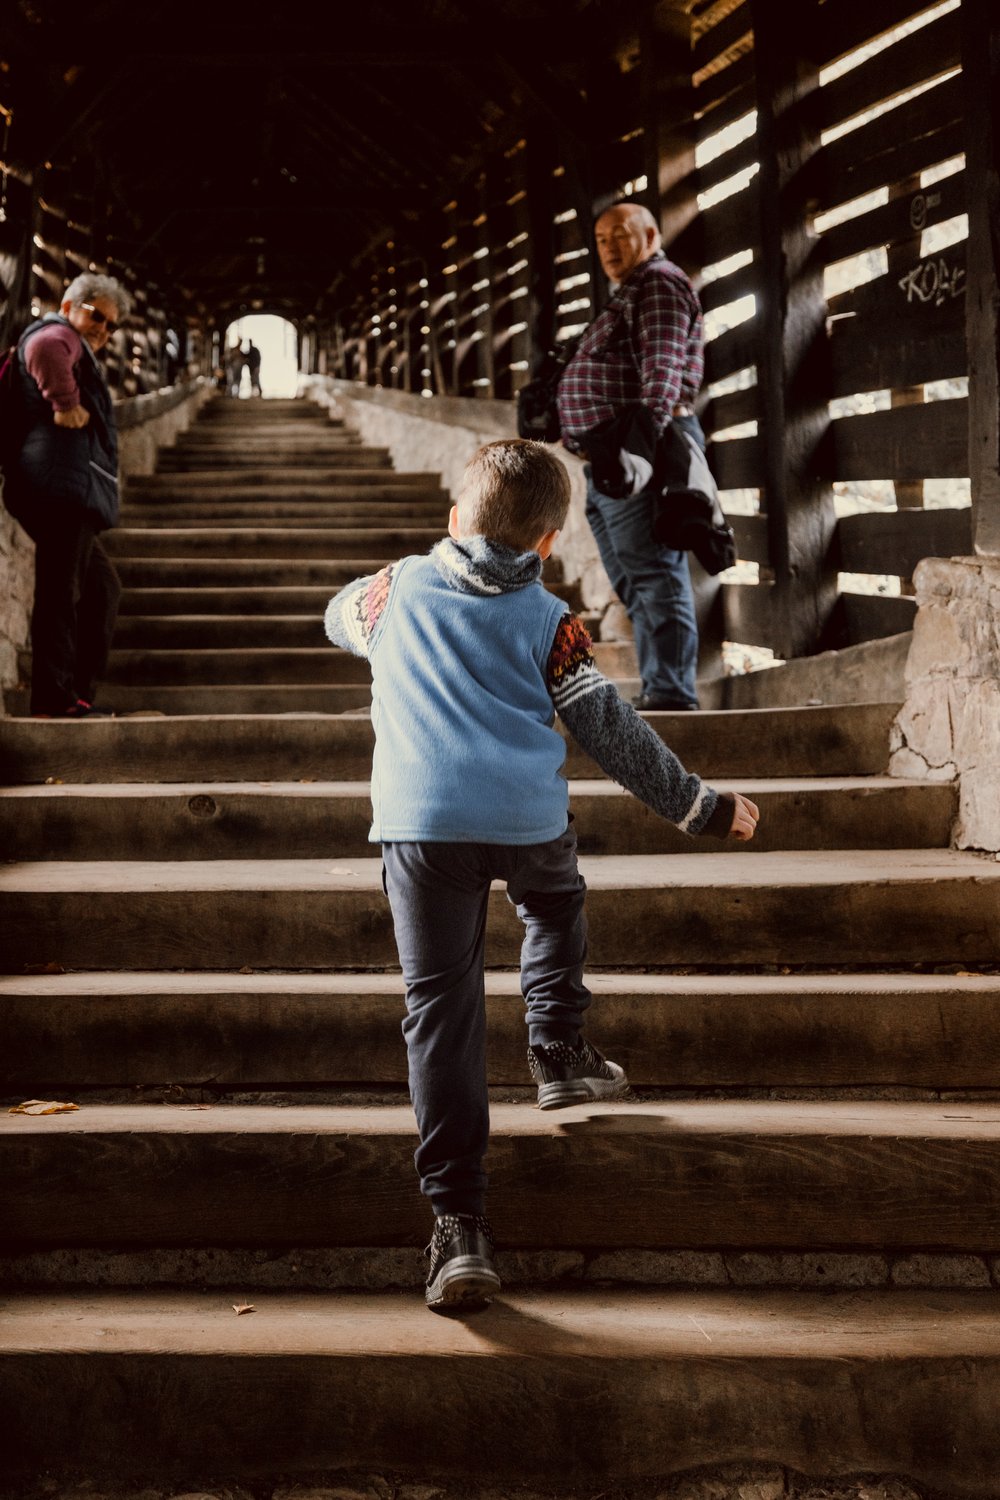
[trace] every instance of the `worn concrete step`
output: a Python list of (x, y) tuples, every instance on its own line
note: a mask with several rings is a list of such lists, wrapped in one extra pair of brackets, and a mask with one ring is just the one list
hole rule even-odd
[[(0, 1091), (19, 1098), (50, 1097), (49, 1090), (178, 1085), (222, 1091), (328, 1085), (400, 1086), (406, 1082), (406, 1060), (400, 1030), (404, 999), (401, 976), (392, 974), (71, 973), (0, 978)], [(1000, 979), (995, 975), (943, 975), (914, 973), (665, 975), (593, 972), (586, 977), (594, 997), (587, 1034), (625, 1068), (634, 1087), (685, 1089), (994, 1089), (1000, 1072)], [(492, 1086), (525, 1086), (525, 1011), (516, 972), (487, 973), (488, 1077)]]
[[(121, 597), (118, 617), (137, 615), (148, 617), (188, 615), (261, 616), (307, 615), (321, 619), (331, 596), (331, 587), (322, 584), (310, 586), (262, 586), (251, 588), (125, 588)], [(546, 588), (569, 603), (596, 632), (600, 616), (581, 609), (577, 585), (546, 580)]]
[[(295, 684), (226, 684), (199, 682), (184, 684), (115, 684), (99, 693), (98, 704), (120, 716), (137, 715), (168, 717), (226, 715), (242, 719), (262, 715), (333, 715), (362, 712), (367, 716), (371, 705), (370, 685), (367, 681), (354, 683), (320, 681)], [(29, 714), (29, 696), (26, 688), (6, 694), (9, 712), (22, 716)]]
[[(322, 625), (323, 610), (329, 596), (325, 595), (321, 607), (297, 614), (268, 616), (261, 613), (235, 616), (216, 614), (183, 615), (171, 614), (147, 616), (127, 614), (119, 617), (115, 633), (116, 648), (171, 648), (175, 649), (213, 645), (221, 647), (298, 647), (315, 646), (318, 640), (328, 644)], [(637, 671), (634, 654), (625, 647), (598, 647), (609, 660), (627, 657), (632, 672)]]
[(214, 469), (227, 471), (234, 475), (245, 470), (265, 469), (279, 463), (287, 470), (309, 471), (314, 468), (364, 468), (374, 471), (392, 469), (388, 450), (364, 449), (357, 445), (332, 442), (327, 444), (296, 448), (261, 446), (258, 452), (249, 451), (242, 445), (223, 448), (200, 447), (186, 451), (175, 449), (162, 451), (158, 459), (158, 472), (164, 475), (176, 470)]
[[(286, 685), (352, 683), (371, 684), (367, 661), (327, 643), (310, 647), (269, 648), (265, 647), (219, 647), (142, 650), (112, 650), (104, 676), (109, 698), (120, 685), (134, 687), (231, 685), (281, 687)], [(321, 618), (315, 621), (314, 640), (325, 642)]]
[(316, 646), (318, 642), (328, 643), (323, 630), (323, 606), (305, 613), (285, 615), (172, 614), (145, 616), (126, 614), (118, 617), (114, 638), (116, 650), (149, 649), (187, 649), (212, 646), (224, 648), (280, 648)]
[[(0, 845), (7, 859), (105, 860), (365, 857), (370, 855), (371, 804), (368, 782), (326, 780), (309, 784), (185, 783), (169, 785), (77, 785), (25, 786), (0, 789)], [(732, 846), (744, 853), (804, 849), (945, 848), (958, 807), (954, 785), (888, 779), (806, 779), (716, 784), (720, 790), (740, 789), (761, 807), (761, 824), (752, 846)], [(720, 847), (685, 835), (612, 782), (573, 781), (570, 791), (580, 851), (589, 854), (699, 853)]]
[(232, 427), (216, 424), (196, 424), (180, 435), (176, 443), (164, 452), (172, 452), (192, 447), (229, 447), (244, 442), (250, 447), (261, 447), (270, 442), (288, 442), (292, 444), (319, 444), (336, 443), (362, 446), (362, 439), (356, 430), (318, 422), (301, 423), (286, 420), (273, 422), (261, 427), (251, 424), (240, 424)]
[(251, 497), (289, 492), (325, 494), (348, 487), (363, 487), (389, 491), (440, 488), (440, 474), (428, 471), (401, 471), (393, 469), (387, 474), (384, 467), (332, 467), (320, 465), (306, 474), (283, 467), (262, 466), (247, 474), (240, 472), (229, 474), (223, 469), (183, 470), (175, 473), (128, 477), (124, 486), (128, 498), (175, 496), (179, 498), (198, 497), (203, 491), (209, 499), (222, 494), (229, 488)]
[(241, 413), (232, 420), (200, 420), (186, 432), (183, 436), (214, 434), (250, 434), (256, 437), (262, 434), (281, 433), (287, 432), (296, 434), (330, 430), (346, 433), (353, 431), (345, 426), (342, 420), (328, 418), (326, 413), (318, 408), (309, 413), (288, 411), (268, 413), (266, 418), (262, 417), (255, 420), (252, 413), (243, 418)]
[(246, 421), (248, 425), (257, 426), (272, 420), (327, 420), (340, 425), (344, 419), (332, 415), (328, 408), (306, 397), (267, 397), (262, 400), (227, 400), (220, 396), (204, 406), (200, 411), (198, 420), (202, 423), (220, 423)]
[[(11, 1475), (95, 1473), (103, 1478), (203, 1478), (208, 1454), (214, 1473), (302, 1477), (337, 1469), (481, 1479), (484, 1489), (504, 1482), (608, 1487), (655, 1479), (708, 1463), (775, 1457), (801, 1473), (894, 1473), (938, 1491), (991, 1500), (1000, 1459), (1000, 1373), (995, 1292), (754, 1293), (745, 1291), (565, 1290), (503, 1294), (476, 1318), (447, 1319), (428, 1314), (419, 1293), (260, 1294), (250, 1316), (233, 1315), (244, 1295), (234, 1292), (83, 1292), (10, 1296), (0, 1326), (0, 1399), (8, 1416), (7, 1463)], [(441, 1413), (468, 1413), (470, 1420), (441, 1420)]]
[(112, 557), (132, 560), (142, 558), (187, 558), (294, 559), (305, 556), (334, 558), (340, 560), (371, 557), (384, 551), (396, 558), (411, 551), (424, 552), (442, 537), (442, 526), (369, 525), (359, 528), (346, 526), (289, 528), (247, 525), (162, 528), (124, 527), (108, 533), (105, 547)]
[[(973, 854), (944, 850), (854, 850), (781, 853), (719, 852), (700, 856), (584, 856), (580, 865), (588, 886), (589, 958), (593, 966), (800, 964), (876, 965), (921, 962), (992, 963), (1000, 942), (1000, 864)], [(396, 963), (389, 907), (382, 892), (380, 859), (302, 859), (128, 862), (27, 862), (0, 866), (0, 923), (6, 935), (1, 962), (6, 973), (47, 961), (74, 968), (376, 968)], [(491, 966), (516, 964), (523, 930), (501, 887), (494, 887), (485, 961)]]
[[(73, 782), (288, 780), (315, 779), (367, 780), (375, 738), (368, 718), (331, 719), (326, 712), (245, 718), (229, 717), (217, 712), (178, 720), (113, 719), (66, 722), (0, 718), (0, 783), (43, 782), (50, 776)], [(779, 709), (659, 713), (644, 716), (687, 766), (704, 777), (863, 776), (884, 774), (887, 766), (889, 730), (898, 709), (894, 704), (856, 704)], [(577, 779), (596, 776), (596, 766), (571, 739), (567, 742), (566, 774)]]
[(440, 492), (424, 496), (414, 490), (412, 499), (403, 491), (403, 498), (382, 498), (379, 492), (364, 491), (362, 495), (343, 499), (289, 500), (249, 500), (237, 495), (227, 500), (192, 503), (155, 502), (141, 505), (129, 504), (122, 508), (121, 525), (129, 529), (137, 527), (168, 528), (199, 526), (266, 525), (280, 521), (283, 527), (303, 527), (371, 526), (392, 523), (437, 524), (442, 533), (447, 522), (449, 498)]
[[(996, 1254), (1000, 1249), (1000, 1124), (995, 1105), (858, 1101), (672, 1101), (579, 1106), (545, 1113), (528, 1104), (493, 1104), (489, 1153), (491, 1217), (499, 1245), (528, 1249), (922, 1249)], [(414, 1244), (426, 1233), (428, 1212), (414, 1181), (415, 1122), (409, 1103), (373, 1108), (326, 1105), (213, 1105), (203, 1109), (139, 1103), (85, 1106), (76, 1113), (37, 1117), (0, 1113), (0, 1167), (7, 1195), (2, 1238), (9, 1247), (159, 1245), (335, 1245), (339, 1247)]]
[(237, 467), (245, 459), (260, 459), (272, 465), (288, 458), (324, 461), (327, 455), (332, 463), (343, 460), (361, 465), (371, 464), (379, 466), (388, 461), (388, 448), (363, 444), (356, 435), (314, 431), (309, 434), (291, 435), (251, 433), (209, 437), (197, 434), (181, 438), (173, 448), (161, 450), (157, 466), (160, 473), (170, 468), (184, 467), (192, 460), (195, 466), (203, 462), (216, 467), (233, 462)]
[[(203, 687), (217, 684), (273, 687), (277, 692), (288, 686), (371, 682), (367, 661), (331, 645), (324, 635), (321, 615), (313, 621), (312, 646), (254, 646), (243, 642), (238, 646), (224, 646), (219, 643), (197, 647), (111, 650), (104, 676), (110, 694), (118, 694), (119, 685), (130, 689), (166, 686)], [(637, 673), (634, 649), (629, 646), (596, 646), (596, 664), (613, 679)]]
[[(190, 555), (176, 557), (116, 556), (115, 565), (125, 588), (184, 588), (210, 590), (250, 585), (262, 588), (329, 585), (331, 593), (359, 576), (373, 572), (399, 559), (400, 553), (387, 548), (367, 556), (337, 557), (322, 559), (293, 556), (281, 558), (230, 556), (207, 557)], [(543, 576), (546, 587), (569, 601), (578, 600), (578, 585), (561, 586), (558, 562), (549, 574)], [(373, 545), (381, 546), (380, 533), (372, 532)], [(439, 539), (442, 533), (440, 527), (433, 532), (433, 540)]]
[[(330, 592), (321, 590), (316, 601), (310, 600), (308, 608), (287, 614), (266, 614), (259, 603), (257, 613), (229, 615), (220, 612), (188, 615), (173, 613), (142, 615), (126, 612), (119, 615), (114, 637), (117, 648), (180, 648), (213, 645), (224, 647), (282, 647), (315, 645), (317, 640), (326, 641), (322, 625), (323, 614)], [(585, 621), (596, 625), (596, 617), (585, 617)]]
[(278, 559), (244, 557), (237, 555), (213, 557), (192, 556), (162, 557), (150, 556), (134, 557), (115, 555), (115, 566), (125, 588), (186, 588), (204, 590), (245, 586), (278, 587), (325, 586), (332, 593), (359, 576), (374, 572), (399, 558), (399, 554), (388, 549), (367, 556), (338, 559), (293, 557)]

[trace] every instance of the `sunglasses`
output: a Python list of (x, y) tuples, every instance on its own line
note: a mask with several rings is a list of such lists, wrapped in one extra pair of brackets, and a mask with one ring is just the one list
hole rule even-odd
[(81, 307), (90, 313), (92, 321), (99, 325), (106, 326), (109, 335), (113, 335), (120, 327), (119, 323), (109, 318), (102, 312), (90, 304), (82, 303)]

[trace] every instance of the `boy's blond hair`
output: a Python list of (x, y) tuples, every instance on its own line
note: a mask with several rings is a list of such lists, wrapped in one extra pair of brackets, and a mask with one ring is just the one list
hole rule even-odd
[(562, 528), (570, 505), (569, 477), (561, 462), (540, 443), (522, 439), (497, 440), (480, 448), (466, 466), (456, 506), (462, 535), (482, 535), (523, 552), (550, 531)]

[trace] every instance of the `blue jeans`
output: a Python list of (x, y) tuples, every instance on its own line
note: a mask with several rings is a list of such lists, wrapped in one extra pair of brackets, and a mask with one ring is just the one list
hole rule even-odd
[(383, 845), (383, 880), (392, 910), (396, 941), (405, 984), (407, 1014), (402, 1026), (408, 1052), (409, 1086), (421, 1141), (414, 1157), (422, 1191), (438, 1213), (482, 1213), (487, 1179), (482, 1164), (489, 1136), (484, 968), (487, 908), (491, 881), (501, 879), (526, 929), (521, 952), (521, 989), (527, 1006), (528, 1043), (577, 1042), (591, 996), (582, 979), (586, 951), (585, 884), (576, 864), (576, 835), (571, 826), (558, 839), (530, 846), (402, 842)]
[[(643, 693), (679, 708), (698, 707), (696, 684), (698, 637), (694, 598), (686, 554), (657, 543), (652, 536), (653, 497), (648, 489), (628, 499), (612, 499), (594, 488), (588, 469), (588, 494), (586, 514), (608, 577), (632, 622)], [(703, 433), (696, 417), (678, 417), (673, 420), (704, 445)]]

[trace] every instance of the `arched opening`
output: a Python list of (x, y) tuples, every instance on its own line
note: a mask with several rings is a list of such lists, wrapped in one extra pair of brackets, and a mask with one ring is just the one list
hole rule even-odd
[[(255, 313), (243, 316), (228, 325), (222, 343), (222, 359), (226, 359), (237, 346), (243, 351), (244, 360), (238, 382), (234, 378), (230, 386), (230, 394), (246, 399), (256, 394), (251, 367), (245, 359), (251, 342), (260, 353), (259, 376), (260, 393), (264, 398), (293, 397), (297, 394), (299, 381), (298, 336), (295, 325), (276, 314)], [(239, 358), (227, 362), (227, 374), (238, 374)]]

